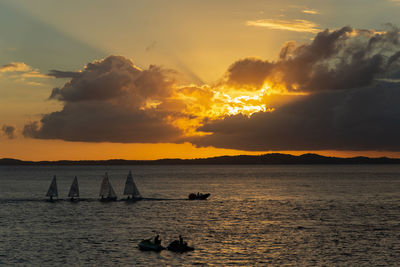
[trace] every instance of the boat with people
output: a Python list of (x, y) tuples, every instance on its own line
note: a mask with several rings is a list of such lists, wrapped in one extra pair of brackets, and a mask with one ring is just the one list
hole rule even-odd
[(48, 201), (52, 202), (56, 201), (52, 198), (55, 197), (56, 197), (58, 201), (58, 192), (56, 179), (56, 175), (54, 175), (51, 183), (47, 192), (46, 196), (49, 197)]
[(129, 171), (125, 184), (123, 195), (127, 195), (128, 197), (125, 199), (123, 200), (128, 201), (134, 201), (142, 199), (142, 197), (133, 179), (132, 173), (133, 172)]
[(159, 239), (159, 235), (158, 235), (154, 238), (154, 242), (150, 239), (146, 239), (139, 242), (138, 246), (140, 250), (147, 251), (152, 251), (159, 252), (162, 250), (167, 249), (161, 245), (161, 240)]
[(200, 193), (198, 192), (197, 194), (193, 193), (189, 194), (188, 199), (191, 200), (205, 200), (212, 194), (208, 193), (204, 193), (206, 194)]
[(117, 196), (109, 180), (107, 172), (106, 172), (101, 185), (99, 196), (101, 197), (100, 201), (104, 202), (115, 201), (117, 200)]
[(184, 252), (193, 251), (194, 249), (194, 247), (188, 246), (187, 242), (184, 242), (182, 236), (179, 236), (179, 240), (175, 240), (168, 245), (167, 249), (174, 252), (178, 252), (182, 253)]
[(77, 177), (76, 175), (72, 183), (69, 191), (68, 196), (69, 197), (71, 202), (78, 201), (79, 199), (79, 187)]

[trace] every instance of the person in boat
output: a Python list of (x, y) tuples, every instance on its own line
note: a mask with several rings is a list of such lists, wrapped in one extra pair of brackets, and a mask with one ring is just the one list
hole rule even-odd
[(161, 240), (158, 234), (154, 239), (154, 243), (157, 245), (161, 245)]
[(179, 245), (183, 246), (187, 246), (187, 242), (185, 242), (184, 243), (183, 238), (180, 234), (179, 237)]

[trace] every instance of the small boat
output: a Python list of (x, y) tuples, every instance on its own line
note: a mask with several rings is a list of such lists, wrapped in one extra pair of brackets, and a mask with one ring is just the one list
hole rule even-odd
[(127, 177), (123, 194), (128, 196), (126, 200), (133, 201), (142, 199), (142, 198), (138, 189), (133, 179), (133, 177), (131, 171), (129, 171), (129, 173)]
[(46, 195), (48, 198), (49, 196), (49, 201), (54, 202), (53, 197), (57, 197), (58, 200), (58, 192), (56, 179), (56, 175), (54, 175), (54, 176), (51, 183)]
[(140, 250), (147, 251), (152, 251), (161, 252), (159, 251), (166, 249), (160, 244), (156, 244), (150, 239), (146, 239), (139, 242), (138, 246)]
[(203, 200), (207, 199), (210, 195), (210, 193), (202, 194), (204, 193), (200, 193), (194, 194), (196, 193), (191, 193), (191, 195), (190, 193), (188, 197), (190, 201), (191, 200)]
[(79, 198), (79, 189), (77, 177), (76, 175), (75, 177), (72, 184), (71, 185), (70, 190), (68, 196), (69, 198), (70, 196), (70, 201), (73, 202), (71, 201), (76, 201), (79, 199), (74, 199), (76, 198), (74, 197)]
[(99, 195), (101, 198), (100, 200), (105, 202), (108, 201), (115, 201), (117, 200), (117, 196), (109, 180), (107, 172), (106, 172), (102, 182)]
[(182, 253), (184, 252), (193, 251), (194, 249), (194, 247), (192, 247), (188, 246), (186, 242), (180, 242), (179, 240), (175, 240), (168, 245), (167, 249), (174, 252), (178, 252)]

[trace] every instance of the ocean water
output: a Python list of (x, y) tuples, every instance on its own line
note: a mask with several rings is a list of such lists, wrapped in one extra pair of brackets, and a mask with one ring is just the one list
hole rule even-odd
[[(0, 166), (0, 265), (11, 266), (225, 266), (233, 265), (246, 266), (394, 266), (400, 263), (400, 166), (392, 165), (372, 166), (368, 165), (354, 166), (293, 166), (275, 165), (268, 166)], [(136, 183), (143, 196), (147, 199), (133, 203), (120, 202), (104, 203), (97, 201), (102, 176), (106, 170), (116, 193), (121, 197), (128, 170), (133, 172)], [(181, 254), (168, 251), (156, 252), (143, 252), (137, 249), (137, 242), (160, 234), (164, 246), (174, 240), (180, 233), (189, 244), (195, 247), (195, 251)], [(62, 201), (51, 203), (43, 201), (53, 175), (57, 175), (59, 197), (65, 199), (74, 176), (78, 175), (81, 197), (88, 200), (77, 203)], [(212, 197), (205, 201), (187, 201), (187, 195), (192, 192), (210, 192)]]

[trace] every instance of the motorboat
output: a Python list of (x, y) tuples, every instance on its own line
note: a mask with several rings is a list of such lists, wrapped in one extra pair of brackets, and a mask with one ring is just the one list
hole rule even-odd
[(159, 251), (166, 249), (161, 244), (157, 244), (150, 239), (146, 239), (139, 242), (138, 246), (140, 250), (146, 251), (150, 251), (161, 252)]
[(194, 249), (194, 247), (188, 246), (186, 242), (180, 242), (179, 240), (175, 240), (168, 245), (167, 249), (174, 252), (178, 252), (182, 253), (184, 252), (193, 251)]
[(191, 200), (205, 200), (212, 194), (208, 193), (204, 193), (206, 194), (200, 193), (196, 193), (198, 194), (192, 193), (191, 194), (190, 193), (188, 197), (190, 201)]

